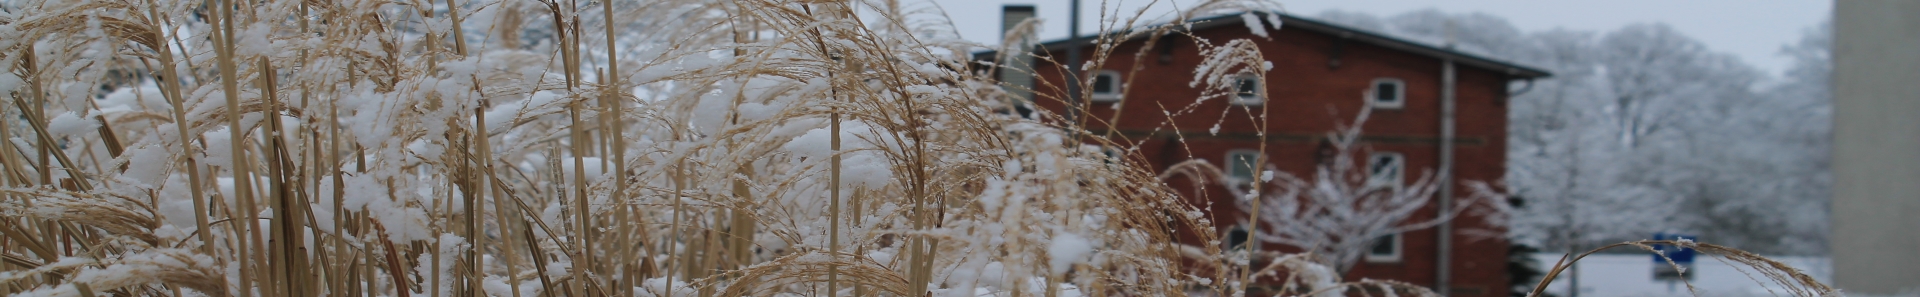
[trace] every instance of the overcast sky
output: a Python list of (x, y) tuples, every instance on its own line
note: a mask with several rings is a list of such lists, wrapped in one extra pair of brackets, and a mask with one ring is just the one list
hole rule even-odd
[[(1789, 67), (1791, 60), (1778, 54), (1781, 46), (1798, 40), (1803, 30), (1830, 18), (1832, 0), (1615, 0), (1593, 1), (1545, 0), (1280, 0), (1290, 13), (1312, 17), (1330, 9), (1363, 12), (1385, 17), (1432, 7), (1449, 13), (1480, 12), (1501, 16), (1528, 32), (1560, 28), (1597, 31), (1609, 31), (1632, 23), (1663, 22), (1702, 42), (1715, 51), (1731, 53), (1763, 70), (1777, 74)], [(982, 43), (997, 43), (1000, 18), (999, 11), (1003, 4), (1036, 4), (1040, 17), (1049, 19), (1042, 33), (1048, 40), (1066, 37), (1068, 0), (932, 0), (948, 11), (963, 38)], [(1081, 32), (1088, 34), (1095, 30), (1100, 0), (1082, 0), (1084, 12)], [(1149, 0), (1109, 0), (1109, 4), (1130, 12), (1146, 4)], [(1163, 16), (1173, 8), (1163, 0), (1149, 16)], [(1184, 6), (1198, 1), (1192, 0), (1173, 0)]]

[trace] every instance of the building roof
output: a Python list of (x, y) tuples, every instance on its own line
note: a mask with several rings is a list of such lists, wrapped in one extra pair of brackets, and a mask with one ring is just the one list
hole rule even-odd
[[(1283, 13), (1257, 12), (1264, 19), (1269, 13), (1277, 16), (1283, 23), (1282, 30), (1289, 29), (1303, 30), (1331, 35), (1337, 37), (1438, 59), (1450, 59), (1464, 66), (1484, 69), (1506, 74), (1515, 77), (1528, 79), (1548, 77), (1552, 74), (1540, 69), (1485, 57), (1456, 50), (1439, 47), (1405, 39), (1317, 20), (1295, 16)], [(1225, 26), (1244, 26), (1245, 19), (1236, 14), (1225, 14), (1215, 16), (1191, 20), (1190, 30), (1196, 31)], [(1065, 50), (1069, 40), (1061, 39), (1041, 43), (1047, 51), (1058, 51)], [(975, 59), (987, 59), (994, 56), (994, 51), (975, 52)], [(1132, 37), (1134, 39), (1144, 39), (1145, 35)], [(1109, 33), (1109, 37), (1126, 33)]]

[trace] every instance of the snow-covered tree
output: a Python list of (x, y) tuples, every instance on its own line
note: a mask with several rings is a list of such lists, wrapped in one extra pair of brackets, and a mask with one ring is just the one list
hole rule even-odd
[(1725, 133), (1698, 133), (1689, 138), (1692, 146), (1704, 148), (1697, 154), (1702, 162), (1688, 163), (1690, 167), (1706, 169), (1694, 176), (1710, 187), (1702, 187), (1683, 209), (1708, 214), (1694, 217), (1693, 227), (1724, 235), (1717, 239), (1724, 243), (1772, 253), (1822, 253), (1826, 251), (1827, 204), (1831, 180), (1829, 158), (1831, 111), (1827, 76), (1830, 70), (1828, 28), (1822, 25), (1807, 30), (1801, 41), (1784, 47), (1783, 52), (1796, 61), (1780, 80), (1759, 89), (1765, 91), (1727, 104), (1728, 113), (1717, 121), (1700, 123), (1707, 127), (1695, 129), (1729, 131)]
[[(1523, 203), (1511, 219), (1512, 232), (1520, 240), (1555, 250), (1644, 237), (1656, 231), (1681, 231), (1701, 234), (1705, 239), (1766, 253), (1817, 253), (1824, 250), (1821, 235), (1825, 221), (1827, 101), (1825, 91), (1826, 46), (1822, 29), (1810, 30), (1806, 40), (1785, 49), (1799, 63), (1777, 82), (1727, 54), (1714, 52), (1695, 40), (1659, 24), (1632, 25), (1605, 33), (1559, 29), (1524, 33), (1499, 17), (1482, 14), (1455, 14), (1424, 10), (1385, 18), (1350, 12), (1329, 12), (1324, 18), (1549, 69), (1555, 77), (1514, 85), (1517, 95), (1511, 100), (1510, 167), (1506, 188)], [(1778, 230), (1794, 230), (1784, 237)]]

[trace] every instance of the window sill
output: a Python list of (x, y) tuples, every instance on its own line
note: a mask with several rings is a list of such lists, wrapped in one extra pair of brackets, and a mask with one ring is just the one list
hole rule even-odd
[(1400, 110), (1405, 108), (1405, 103), (1390, 104), (1386, 104), (1375, 102), (1369, 102), (1370, 107), (1377, 110)]

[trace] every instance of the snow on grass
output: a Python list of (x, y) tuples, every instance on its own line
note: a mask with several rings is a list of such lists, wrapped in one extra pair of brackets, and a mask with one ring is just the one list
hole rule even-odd
[(1072, 264), (1083, 263), (1087, 257), (1093, 250), (1093, 246), (1085, 238), (1069, 232), (1059, 232), (1054, 237), (1049, 248), (1050, 268), (1054, 274), (1063, 274), (1070, 268)]
[(1269, 38), (1270, 34), (1262, 24), (1261, 19), (1251, 12), (1247, 12), (1240, 15), (1243, 20), (1243, 24), (1251, 31), (1251, 33), (1264, 38)]
[(48, 133), (55, 137), (59, 137), (71, 135), (76, 135), (88, 132), (98, 128), (100, 124), (98, 122), (73, 112), (66, 112), (60, 114), (52, 119), (46, 128)]

